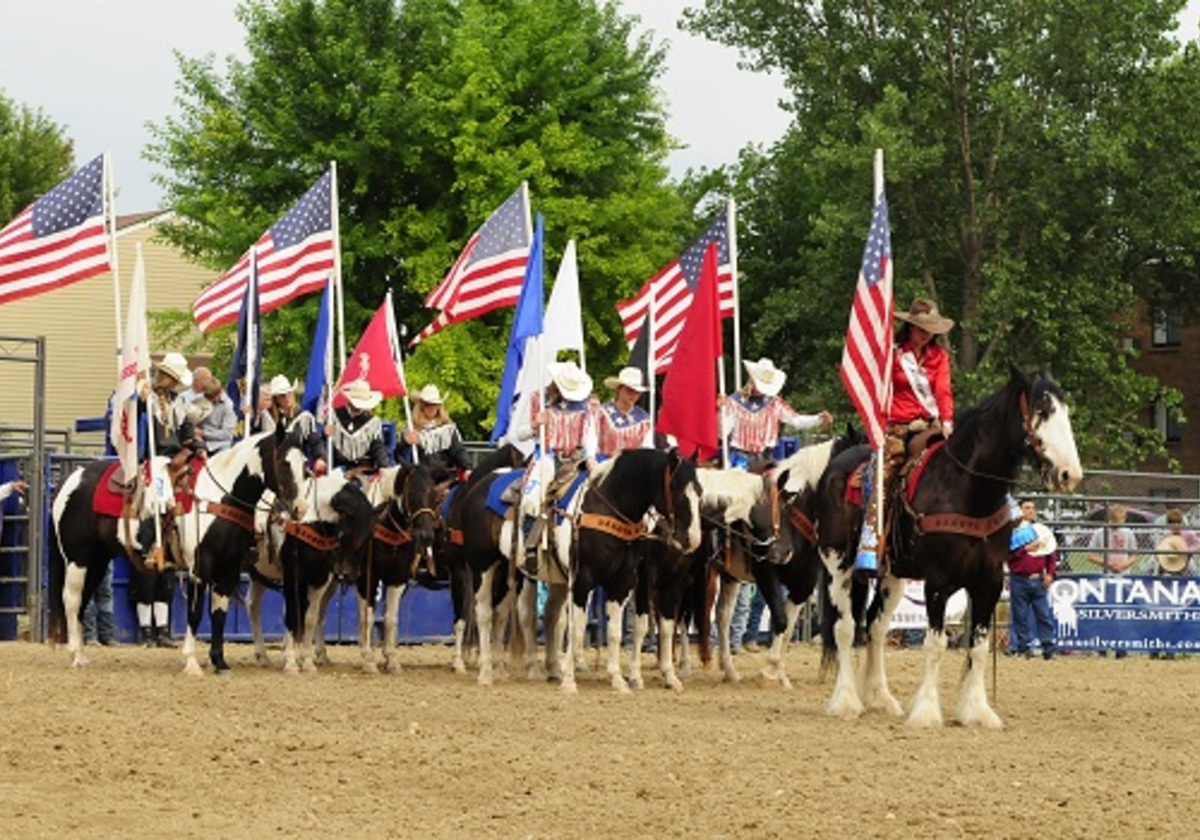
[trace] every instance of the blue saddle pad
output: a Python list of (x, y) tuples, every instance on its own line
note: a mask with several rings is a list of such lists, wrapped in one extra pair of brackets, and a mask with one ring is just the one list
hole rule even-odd
[(555, 506), (555, 524), (561, 523), (564, 517), (563, 512), (569, 509), (573, 499), (583, 485), (589, 474), (585, 471), (581, 470), (575, 477), (570, 484), (567, 490)]
[(507, 513), (512, 504), (502, 500), (501, 497), (510, 485), (524, 476), (524, 469), (515, 469), (501, 474), (492, 482), (488, 490), (486, 505), (494, 513), (503, 518)]

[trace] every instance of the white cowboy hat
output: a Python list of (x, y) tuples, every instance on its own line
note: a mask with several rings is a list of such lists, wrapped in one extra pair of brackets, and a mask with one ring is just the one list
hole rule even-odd
[(547, 370), (563, 398), (568, 401), (577, 402), (587, 399), (593, 390), (593, 381), (573, 360), (564, 362), (554, 362), (547, 364)]
[(159, 371), (175, 379), (185, 389), (191, 388), (192, 382), (192, 374), (183, 355), (177, 352), (168, 352), (157, 365)]
[(941, 316), (936, 303), (928, 299), (916, 298), (912, 303), (907, 313), (896, 313), (895, 318), (918, 327), (934, 335), (947, 333), (955, 324), (954, 320)]
[(343, 393), (352, 406), (361, 411), (370, 411), (378, 405), (382, 398), (382, 394), (378, 391), (372, 389), (366, 380), (358, 379), (343, 387)]
[(449, 397), (449, 392), (443, 396), (435, 384), (428, 384), (421, 389), (415, 396), (415, 400), (425, 404), (436, 405), (440, 405), (444, 403), (445, 397)]
[(619, 387), (623, 386), (640, 393), (646, 392), (648, 388), (643, 382), (643, 371), (639, 368), (630, 366), (622, 369), (616, 377), (607, 377), (604, 381), (605, 386), (610, 389), (615, 390)]
[(1049, 527), (1039, 522), (1034, 522), (1033, 527), (1038, 537), (1027, 548), (1028, 554), (1035, 557), (1043, 557), (1057, 551), (1058, 546), (1056, 537)]
[(771, 359), (763, 357), (756, 362), (747, 360), (743, 362), (744, 367), (757, 388), (761, 393), (767, 396), (775, 396), (780, 392), (787, 378), (786, 373), (776, 367)]
[(267, 387), (267, 393), (273, 397), (293, 393), (295, 389), (295, 384), (284, 375), (280, 374), (273, 377)]
[(1160, 568), (1164, 571), (1171, 574), (1181, 574), (1186, 571), (1188, 563), (1188, 544), (1186, 538), (1179, 534), (1169, 534), (1161, 539), (1156, 547), (1158, 551), (1165, 551), (1170, 553), (1157, 555), (1157, 561)]

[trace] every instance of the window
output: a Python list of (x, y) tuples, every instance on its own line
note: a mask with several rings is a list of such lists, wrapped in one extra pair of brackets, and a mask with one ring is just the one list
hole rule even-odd
[(1155, 307), (1153, 311), (1153, 320), (1152, 341), (1154, 347), (1175, 347), (1181, 344), (1183, 324), (1182, 316), (1177, 309), (1168, 310), (1161, 307)]
[(1160, 397), (1155, 403), (1153, 412), (1154, 426), (1159, 433), (1163, 434), (1167, 443), (1179, 443), (1182, 438), (1181, 424), (1176, 412), (1168, 410), (1166, 403)]

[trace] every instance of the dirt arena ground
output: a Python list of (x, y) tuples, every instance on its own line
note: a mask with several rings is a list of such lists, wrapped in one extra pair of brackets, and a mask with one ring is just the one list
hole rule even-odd
[[(1200, 658), (1165, 661), (1070, 656), (1052, 662), (1000, 659), (996, 705), (1007, 729), (995, 734), (948, 725), (940, 731), (916, 731), (874, 712), (851, 724), (821, 715), (831, 684), (817, 682), (817, 650), (800, 645), (788, 655), (796, 690), (786, 692), (753, 679), (763, 655), (738, 656), (744, 682), (726, 686), (713, 671), (693, 676), (680, 697), (663, 690), (655, 672), (643, 692), (617, 697), (596, 672), (581, 675), (580, 694), (570, 698), (548, 685), (509, 678), (488, 689), (449, 671), (447, 647), (407, 648), (402, 675), (362, 675), (350, 648), (334, 648), (334, 666), (312, 676), (254, 668), (249, 646), (232, 646), (230, 678), (183, 676), (177, 651), (90, 647), (91, 667), (71, 673), (64, 649), (9, 642), (0, 646), (0, 701), (8, 733), (0, 742), (0, 837), (587, 837), (602, 836), (779, 837), (1194, 837), (1200, 824), (1200, 721)], [(893, 688), (905, 702), (918, 685), (920, 652), (892, 651), (889, 662)], [(950, 715), (964, 658), (952, 651), (943, 669), (943, 709)]]

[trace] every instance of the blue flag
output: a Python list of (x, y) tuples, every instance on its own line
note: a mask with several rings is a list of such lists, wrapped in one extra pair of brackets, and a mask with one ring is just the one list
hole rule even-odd
[(333, 311), (332, 304), (332, 279), (327, 281), (320, 306), (305, 382), (304, 396), (301, 405), (302, 409), (311, 412), (319, 421), (326, 400), (332, 366), (332, 334), (331, 323)]
[(508, 432), (517, 392), (519, 375), (527, 354), (527, 339), (542, 334), (544, 315), (543, 271), (544, 243), (544, 217), (538, 213), (524, 278), (513, 321), (497, 405), (497, 420), (490, 439), (494, 444)]
[[(226, 390), (239, 416), (244, 416), (244, 408), (248, 405), (253, 416), (257, 414), (261, 390), (262, 370), (260, 311), (258, 298), (257, 261), (252, 258), (250, 277), (239, 313), (237, 325), (237, 342)], [(249, 434), (251, 430), (247, 427), (244, 434)]]

